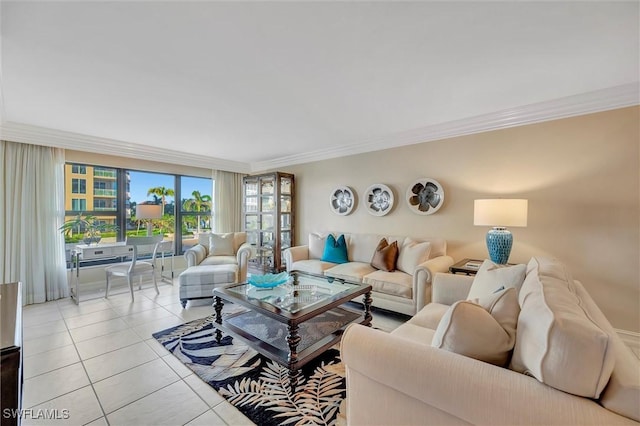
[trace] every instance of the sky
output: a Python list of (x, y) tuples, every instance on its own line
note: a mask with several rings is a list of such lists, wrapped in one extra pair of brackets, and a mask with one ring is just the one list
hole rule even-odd
[[(150, 188), (162, 186), (174, 189), (174, 177), (170, 175), (133, 171), (129, 171), (130, 181), (130, 201), (138, 203), (146, 201), (151, 201), (154, 199), (152, 195), (147, 196), (147, 192)], [(182, 176), (182, 199), (192, 198), (192, 192), (197, 189), (203, 195), (207, 195), (212, 196), (212, 183), (210, 179), (190, 177)], [(173, 201), (174, 197), (166, 197), (167, 205)]]

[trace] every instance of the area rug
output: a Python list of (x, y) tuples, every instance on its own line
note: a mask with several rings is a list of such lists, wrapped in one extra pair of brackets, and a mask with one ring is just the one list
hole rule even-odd
[[(194, 321), (153, 334), (154, 338), (196, 374), (257, 425), (334, 425), (339, 417), (339, 406), (346, 396), (344, 368), (340, 361), (338, 349), (330, 349), (303, 367), (300, 381), (293, 394), (289, 382), (288, 369), (266, 358), (231, 336), (225, 335), (219, 343), (215, 340), (214, 315)], [(316, 321), (307, 325), (309, 334), (339, 326), (343, 319), (319, 317)], [(263, 328), (262, 332), (267, 331), (275, 342), (281, 338), (282, 328), (270, 324), (256, 325), (257, 328)], [(246, 320), (252, 321), (250, 314)]]

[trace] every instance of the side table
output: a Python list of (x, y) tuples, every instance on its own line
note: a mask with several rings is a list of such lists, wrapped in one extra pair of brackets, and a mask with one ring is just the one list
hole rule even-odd
[(451, 266), (448, 271), (453, 274), (462, 273), (468, 275), (475, 275), (482, 264), (484, 260), (471, 259), (465, 258)]

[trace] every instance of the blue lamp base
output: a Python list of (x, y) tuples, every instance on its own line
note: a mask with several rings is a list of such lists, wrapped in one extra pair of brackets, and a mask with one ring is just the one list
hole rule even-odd
[(486, 241), (490, 259), (497, 264), (507, 264), (513, 241), (513, 237), (510, 231), (502, 227), (495, 227), (486, 234)]

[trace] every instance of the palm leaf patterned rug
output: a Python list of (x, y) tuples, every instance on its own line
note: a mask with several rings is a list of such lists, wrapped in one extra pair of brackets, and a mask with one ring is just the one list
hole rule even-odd
[[(219, 344), (215, 337), (215, 329), (212, 325), (214, 315), (153, 334), (154, 338), (196, 374), (256, 424), (261, 425), (335, 425), (340, 405), (346, 395), (346, 386), (343, 367), (340, 361), (338, 349), (330, 349), (303, 367), (300, 381), (295, 392), (291, 392), (287, 369), (263, 356), (239, 341), (225, 335)], [(323, 325), (320, 318), (319, 325)]]

